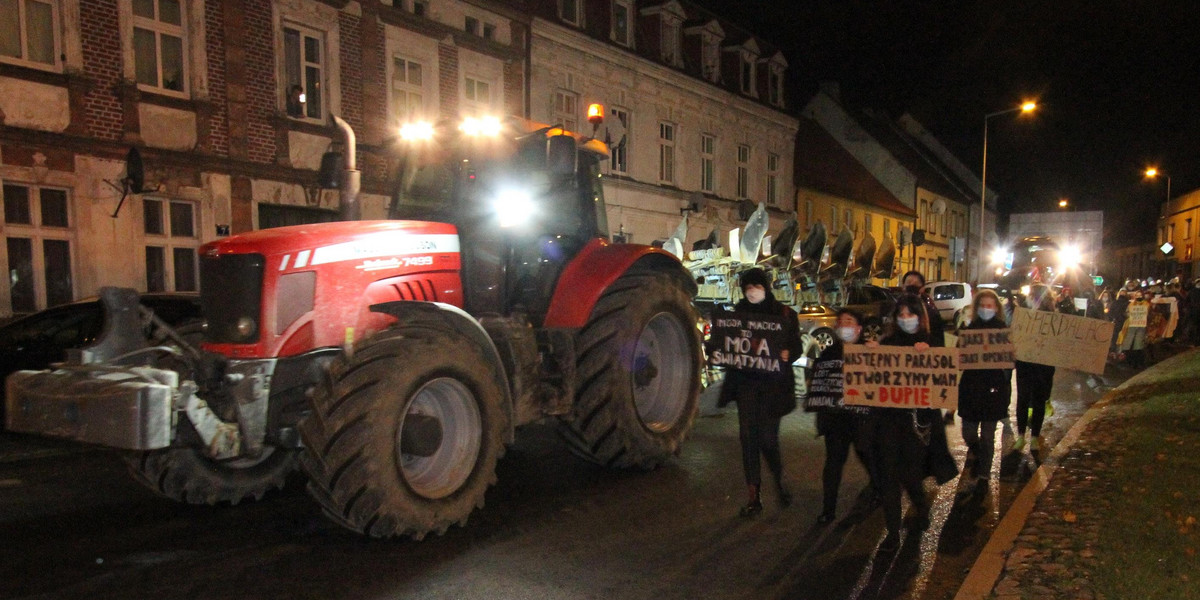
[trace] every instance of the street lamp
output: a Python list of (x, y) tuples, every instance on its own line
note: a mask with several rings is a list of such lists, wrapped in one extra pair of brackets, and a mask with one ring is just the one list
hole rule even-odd
[(986, 176), (987, 158), (988, 124), (989, 120), (994, 117), (1019, 111), (1023, 114), (1032, 112), (1038, 107), (1034, 101), (1027, 101), (1020, 106), (987, 114), (984, 118), (984, 128), (981, 179), (981, 207), (979, 241), (979, 247), (977, 253), (977, 281), (982, 279), (983, 267), (983, 256), (984, 234), (986, 211)]
[(1171, 197), (1170, 190), (1171, 184), (1171, 180), (1169, 175), (1161, 171), (1155, 167), (1149, 167), (1144, 173), (1145, 177), (1151, 179), (1155, 179), (1159, 175), (1165, 176), (1167, 180), (1167, 185), (1166, 189), (1167, 195), (1166, 199), (1169, 203)]
[(1069, 205), (1069, 201), (1065, 198), (1063, 198), (1058, 201), (1058, 206), (1061, 208), (1067, 208)]

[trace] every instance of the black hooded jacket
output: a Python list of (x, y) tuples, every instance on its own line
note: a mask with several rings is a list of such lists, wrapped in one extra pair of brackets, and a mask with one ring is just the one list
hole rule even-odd
[[(766, 374), (727, 369), (718, 404), (721, 408), (733, 401), (737, 389), (741, 386), (753, 386), (758, 392), (754, 395), (767, 408), (769, 413), (775, 416), (782, 416), (794, 410), (796, 406), (794, 371), (789, 368), (778, 374)], [(778, 301), (768, 292), (764, 300), (758, 304), (753, 304), (744, 298), (735, 305), (734, 313), (771, 314), (784, 315), (784, 334), (790, 362), (799, 357), (803, 350), (799, 329), (798, 317), (795, 311)], [(741, 411), (747, 407), (738, 407)]]

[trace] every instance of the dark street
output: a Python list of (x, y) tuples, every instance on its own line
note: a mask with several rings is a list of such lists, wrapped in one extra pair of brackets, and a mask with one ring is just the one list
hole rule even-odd
[[(467, 525), (421, 541), (364, 539), (328, 522), (305, 493), (299, 477), (284, 493), (234, 507), (191, 507), (158, 498), (127, 477), (121, 458), (112, 452), (4, 434), (0, 444), (0, 565), (1, 598), (560, 598), (951, 598), (1032, 466), (1028, 453), (995, 462), (992, 494), (980, 503), (955, 503), (957, 480), (937, 489), (932, 527), (919, 538), (906, 538), (897, 554), (876, 556), (875, 548), (884, 533), (881, 511), (864, 514), (852, 510), (866, 475), (853, 459), (843, 484), (837, 522), (818, 527), (822, 441), (815, 437), (812, 416), (798, 411), (784, 419), (785, 466), (796, 503), (782, 511), (770, 494), (763, 515), (749, 520), (737, 517), (743, 491), (734, 414), (730, 412), (701, 417), (678, 459), (653, 472), (614, 472), (573, 457), (551, 426), (529, 426), (500, 463), (499, 482)], [(1054, 412), (1043, 433), (1054, 444), (1088, 406), (1100, 397), (1080, 375), (1060, 370), (1055, 383)], [(960, 463), (964, 452), (956, 426), (948, 434)], [(1114, 385), (1131, 373), (1111, 366), (1107, 384)]]

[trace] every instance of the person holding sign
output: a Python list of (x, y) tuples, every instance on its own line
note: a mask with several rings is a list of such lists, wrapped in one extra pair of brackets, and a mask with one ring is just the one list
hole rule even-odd
[(1139, 369), (1146, 367), (1146, 331), (1149, 320), (1150, 310), (1150, 304), (1141, 292), (1134, 292), (1131, 296), (1132, 300), (1127, 310), (1127, 315), (1118, 341), (1121, 354), (1127, 356), (1129, 365), (1134, 368)]
[[(825, 459), (823, 470), (823, 509), (818, 519), (819, 524), (831, 523), (835, 518), (838, 493), (843, 472), (852, 443), (871, 478), (871, 488), (875, 487), (877, 478), (871, 470), (872, 462), (865, 453), (869, 445), (860, 436), (862, 429), (859, 424), (870, 412), (869, 407), (844, 404), (843, 358), (844, 344), (858, 344), (862, 342), (862, 315), (851, 309), (844, 308), (837, 311), (836, 340), (822, 352), (812, 368), (812, 376), (805, 399), (805, 411), (816, 412), (816, 424), (818, 435), (824, 437)], [(879, 494), (872, 489), (874, 497)]]
[[(880, 545), (880, 551), (893, 551), (899, 547), (899, 533), (902, 522), (901, 490), (906, 491), (913, 506), (912, 529), (923, 530), (929, 526), (928, 512), (930, 504), (923, 487), (927, 449), (932, 439), (933, 425), (919, 422), (916, 408), (884, 408), (872, 408), (870, 414), (863, 422), (863, 438), (871, 440), (869, 456), (874, 464), (873, 472), (878, 474), (886, 525), (888, 533)], [(916, 294), (906, 294), (898, 300), (892, 313), (888, 331), (880, 341), (867, 341), (868, 348), (882, 345), (914, 347), (918, 352), (927, 350), (931, 347), (929, 323), (923, 301)], [(940, 415), (936, 424), (941, 427)]]
[[(744, 297), (736, 305), (731, 317), (724, 320), (745, 324), (740, 338), (724, 335), (711, 335), (709, 343), (721, 347), (710, 347), (710, 360), (720, 360), (726, 367), (726, 375), (718, 402), (719, 408), (737, 402), (742, 461), (748, 493), (748, 502), (740, 511), (741, 516), (750, 517), (762, 513), (760, 454), (774, 477), (780, 505), (786, 507), (791, 503), (791, 497), (782, 480), (783, 467), (779, 442), (780, 419), (795, 408), (794, 377), (790, 361), (803, 352), (796, 312), (777, 301), (769, 292), (770, 282), (763, 270), (756, 268), (743, 273), (739, 281)], [(755, 334), (760, 331), (772, 329), (771, 323), (778, 323), (777, 348), (771, 349), (766, 337)], [(720, 326), (720, 318), (713, 325)]]
[[(1025, 437), (1027, 426), (1031, 433), (1031, 449), (1035, 454), (1042, 448), (1043, 444), (1040, 433), (1050, 399), (1055, 371), (1055, 366), (1015, 360), (1017, 395), (1016, 419), (1017, 423), (1017, 438), (1012, 445), (1012, 451), (1019, 452), (1024, 448), (1026, 442)], [(1031, 286), (1027, 301), (1029, 309), (1051, 312), (1055, 310), (1054, 294), (1049, 287), (1043, 284)]]
[[(996, 429), (999, 421), (1006, 417), (1011, 396), (1010, 373), (1005, 369), (970, 369), (964, 371), (960, 379), (958, 412), (962, 420), (962, 437), (968, 449), (963, 471), (970, 470), (975, 480), (972, 493), (980, 497), (987, 492), (990, 472), (993, 460)], [(998, 295), (990, 289), (984, 289), (977, 292), (972, 303), (972, 319), (966, 330), (989, 329), (1005, 329), (1007, 325), (1000, 311), (1001, 304)]]

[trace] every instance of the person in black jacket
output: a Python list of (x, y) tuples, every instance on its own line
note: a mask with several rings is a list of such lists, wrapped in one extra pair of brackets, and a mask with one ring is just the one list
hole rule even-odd
[(802, 353), (802, 345), (797, 314), (790, 308), (777, 301), (770, 292), (770, 283), (763, 270), (755, 268), (742, 273), (739, 281), (744, 298), (737, 303), (734, 313), (782, 315), (784, 323), (784, 348), (779, 356), (789, 365), (778, 374), (764, 374), (728, 368), (718, 402), (719, 408), (736, 401), (738, 407), (739, 435), (749, 500), (739, 513), (747, 517), (757, 515), (762, 511), (760, 454), (767, 465), (775, 480), (780, 505), (786, 507), (791, 503), (791, 497), (782, 480), (782, 461), (779, 442), (780, 419), (796, 407), (793, 372), (789, 363)]
[(919, 296), (928, 318), (930, 337), (929, 344), (933, 347), (945, 347), (945, 334), (946, 325), (928, 292), (925, 288), (926, 284), (924, 276), (918, 271), (912, 270), (905, 273), (901, 280), (905, 292)]
[[(932, 427), (942, 427), (939, 419), (934, 424), (920, 424), (916, 410), (899, 408), (871, 408), (870, 414), (863, 422), (864, 432), (863, 437), (872, 441), (869, 455), (876, 464), (874, 472), (878, 473), (886, 526), (888, 533), (880, 545), (880, 551), (894, 551), (900, 544), (899, 532), (902, 522), (901, 489), (907, 493), (913, 506), (910, 528), (920, 531), (928, 527), (929, 501), (923, 488), (923, 480), (926, 475), (926, 461), (927, 449), (932, 439)], [(914, 294), (906, 294), (897, 301), (887, 333), (879, 342), (867, 342), (871, 348), (881, 345), (908, 346), (922, 352), (931, 347), (928, 318), (922, 300)]]
[[(970, 469), (975, 480), (972, 493), (980, 495), (986, 493), (993, 459), (997, 423), (1007, 416), (1011, 396), (1010, 371), (1006, 369), (975, 369), (963, 371), (959, 384), (958, 412), (962, 420), (962, 437), (968, 448), (968, 454), (964, 469)], [(996, 293), (988, 288), (975, 293), (972, 305), (972, 319), (966, 329), (1002, 329), (1007, 326), (1003, 317), (1000, 300)]]
[[(1017, 422), (1017, 436), (1012, 446), (1014, 452), (1021, 451), (1025, 446), (1025, 437), (1027, 426), (1031, 433), (1031, 449), (1035, 454), (1042, 449), (1043, 444), (1040, 434), (1046, 412), (1046, 404), (1050, 399), (1055, 371), (1054, 366), (1016, 360), (1015, 364), (1017, 392), (1016, 418)], [(1027, 302), (1030, 309), (1053, 312), (1056, 305), (1053, 294), (1048, 286), (1040, 284), (1031, 287)]]
[(843, 308), (838, 311), (834, 342), (821, 353), (812, 370), (813, 375), (805, 400), (805, 410), (816, 413), (816, 426), (818, 435), (824, 437), (825, 457), (823, 472), (823, 508), (817, 523), (824, 524), (834, 521), (840, 484), (851, 446), (855, 447), (860, 458), (871, 477), (871, 496), (877, 498), (879, 494), (875, 487), (877, 477), (872, 471), (873, 462), (868, 456), (870, 442), (861, 438), (861, 421), (870, 414), (870, 408), (863, 406), (845, 405), (843, 393), (843, 356), (844, 344), (862, 344), (862, 315), (851, 309)]

